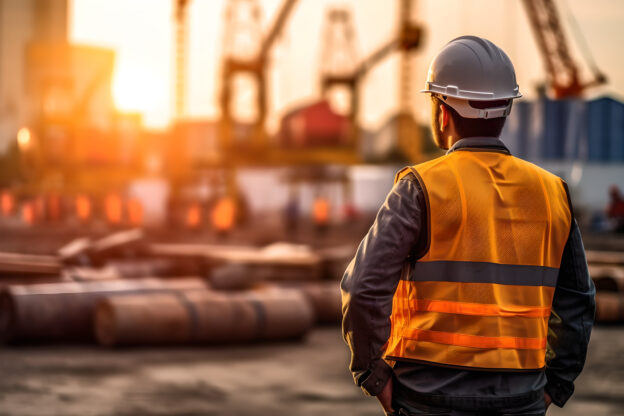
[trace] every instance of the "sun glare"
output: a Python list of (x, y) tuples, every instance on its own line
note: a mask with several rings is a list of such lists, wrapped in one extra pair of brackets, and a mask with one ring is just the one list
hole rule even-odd
[(156, 109), (159, 102), (163, 101), (163, 91), (166, 87), (166, 80), (160, 80), (147, 69), (135, 67), (121, 68), (116, 72), (113, 83), (113, 95), (116, 107), (121, 111), (138, 112), (145, 114)]

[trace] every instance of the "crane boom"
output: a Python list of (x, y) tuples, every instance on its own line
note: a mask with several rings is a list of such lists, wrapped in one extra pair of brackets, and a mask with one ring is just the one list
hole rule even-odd
[(357, 80), (362, 78), (374, 67), (388, 55), (396, 50), (400, 44), (398, 39), (394, 39), (387, 42), (381, 46), (372, 53), (359, 64), (354, 73), (353, 77)]
[(280, 9), (277, 16), (263, 42), (259, 54), (259, 60), (264, 61), (267, 57), (275, 41), (281, 32), (284, 25), (287, 21), (292, 11), (298, 0), (285, 0)]
[(584, 90), (591, 86), (602, 84), (606, 82), (606, 77), (594, 68), (594, 79), (585, 83), (580, 82), (578, 68), (570, 53), (567, 41), (560, 22), (559, 15), (553, 0), (522, 0), (547, 71), (548, 81), (555, 98), (576, 97), (581, 95)]

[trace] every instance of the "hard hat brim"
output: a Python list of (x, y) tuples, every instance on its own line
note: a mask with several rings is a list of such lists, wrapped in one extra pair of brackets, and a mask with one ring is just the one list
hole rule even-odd
[(444, 86), (435, 84), (429, 81), (427, 83), (427, 88), (420, 91), (422, 93), (435, 93), (460, 99), (479, 101), (491, 101), (509, 99), (516, 99), (522, 97), (522, 96), (517, 85), (511, 94), (505, 94), (501, 95), (491, 92), (472, 91), (459, 89), (457, 86), (451, 85)]

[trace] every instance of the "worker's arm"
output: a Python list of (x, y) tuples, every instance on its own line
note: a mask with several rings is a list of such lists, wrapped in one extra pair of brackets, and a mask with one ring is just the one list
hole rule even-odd
[(409, 174), (396, 183), (380, 209), (372, 226), (362, 241), (354, 258), (346, 270), (341, 283), (343, 306), (343, 335), (352, 352), (350, 368), (356, 383), (369, 395), (378, 395), (389, 380), (393, 369), (381, 358), (390, 333), (390, 319), (393, 296), (399, 281), (401, 270), (406, 258), (414, 248), (421, 235), (426, 235), (424, 216), (426, 212), (422, 190), (413, 174)]
[(582, 370), (584, 365), (595, 313), (595, 287), (589, 275), (584, 249), (578, 225), (573, 221), (571, 231), (563, 253), (557, 284), (554, 295), (551, 315), (549, 319), (548, 346), (546, 358), (547, 392), (557, 406), (562, 407), (572, 394), (574, 390), (574, 381)]

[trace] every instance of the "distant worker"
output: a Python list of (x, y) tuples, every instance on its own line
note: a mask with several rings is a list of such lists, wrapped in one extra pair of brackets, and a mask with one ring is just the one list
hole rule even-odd
[(322, 232), (326, 231), (329, 224), (330, 212), (330, 207), (329, 200), (325, 197), (319, 194), (316, 197), (313, 203), (313, 210), (312, 214), (314, 223), (317, 231)]
[(544, 415), (551, 402), (562, 407), (574, 391), (573, 382), (584, 366), (595, 310), (595, 288), (589, 276), (580, 232), (574, 217), (566, 184), (553, 174), (511, 155), (507, 147), (498, 139), (514, 99), (520, 97), (513, 66), (506, 54), (489, 40), (465, 35), (446, 44), (431, 63), (425, 90), (431, 97), (432, 112), (431, 129), (437, 146), (448, 151), (445, 156), (399, 171), (395, 184), (346, 271), (341, 284), (343, 299), (343, 335), (352, 352), (350, 367), (355, 381), (367, 394), (376, 396), (388, 415), (442, 414), (449, 415)]
[(296, 233), (298, 227), (300, 214), (299, 197), (296, 187), (294, 184), (290, 186), (288, 199), (283, 211), (284, 219), (284, 224), (286, 232), (292, 236)]
[(620, 189), (616, 185), (612, 185), (609, 190), (610, 199), (609, 204), (607, 208), (607, 217), (614, 221), (614, 225), (613, 230), (618, 233), (624, 233), (624, 198), (621, 193)]

